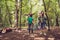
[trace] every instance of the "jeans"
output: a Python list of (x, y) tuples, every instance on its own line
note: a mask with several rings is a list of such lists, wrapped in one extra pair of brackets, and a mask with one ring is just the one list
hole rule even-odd
[(44, 28), (46, 23), (44, 22), (42, 23), (41, 24), (41, 28), (43, 29)]
[(28, 29), (30, 34), (30, 30), (33, 34), (33, 24), (28, 24)]

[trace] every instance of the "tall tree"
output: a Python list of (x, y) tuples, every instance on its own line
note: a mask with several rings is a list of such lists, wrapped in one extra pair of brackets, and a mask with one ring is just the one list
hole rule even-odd
[(21, 29), (21, 23), (22, 11), (22, 0), (20, 0), (20, 31)]
[(44, 9), (46, 17), (47, 17), (48, 25), (48, 30), (50, 30), (50, 26), (49, 19), (47, 14), (47, 10), (46, 5), (44, 0), (43, 1)]
[(16, 7), (15, 12), (15, 27), (18, 27), (18, 15), (19, 11), (18, 0), (15, 0), (15, 4), (16, 2), (15, 7)]
[(0, 26), (2, 26), (2, 16), (1, 9), (1, 5), (0, 7)]
[[(59, 23), (58, 18), (59, 14), (57, 13), (57, 9), (55, 4), (55, 8), (56, 12), (55, 10), (56, 20), (56, 26), (59, 26)], [(60, 0), (58, 0), (58, 3), (60, 9)], [(56, 4), (56, 1), (55, 2)]]
[(60, 9), (60, 0), (58, 0), (58, 3)]
[(7, 0), (5, 0), (6, 9), (6, 13), (8, 14), (6, 14), (8, 17), (9, 22), (12, 28), (12, 21), (11, 23), (12, 18), (11, 20), (11, 14), (9, 8), (7, 4)]

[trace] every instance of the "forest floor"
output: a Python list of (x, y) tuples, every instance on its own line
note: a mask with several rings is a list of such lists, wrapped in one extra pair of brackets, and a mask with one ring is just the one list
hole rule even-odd
[(0, 34), (0, 40), (60, 40), (60, 28), (58, 27), (54, 28), (50, 28), (52, 29), (50, 31), (47, 31), (47, 29), (41, 30), (34, 30), (34, 33), (29, 34), (28, 32), (29, 31), (25, 29), (19, 30), (14, 30), (11, 32), (6, 33), (2, 34)]

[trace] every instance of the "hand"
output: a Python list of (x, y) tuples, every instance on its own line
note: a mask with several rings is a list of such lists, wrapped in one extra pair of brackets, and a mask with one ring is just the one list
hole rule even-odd
[(34, 21), (31, 22), (34, 24)]

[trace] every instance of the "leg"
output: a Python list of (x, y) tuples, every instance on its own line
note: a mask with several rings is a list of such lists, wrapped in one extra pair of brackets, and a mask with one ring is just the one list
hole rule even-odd
[(29, 28), (28, 29), (30, 34), (31, 27), (30, 29), (31, 25), (32, 24), (28, 24)]
[(45, 28), (46, 24), (44, 21), (44, 30), (46, 27)]
[(32, 27), (32, 34), (33, 32), (33, 25)]
[(43, 29), (43, 23), (41, 23), (41, 29)]
[(31, 24), (31, 31), (33, 34), (33, 24)]

